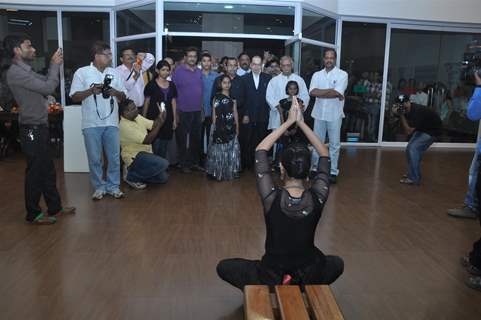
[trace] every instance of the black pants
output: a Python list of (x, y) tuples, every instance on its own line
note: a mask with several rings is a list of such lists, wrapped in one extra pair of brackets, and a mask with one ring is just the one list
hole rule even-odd
[[(201, 159), (205, 158), (205, 156), (208, 152), (209, 139), (212, 122), (212, 117), (208, 116), (209, 117), (206, 116), (203, 121), (202, 124), (200, 141), (201, 145)], [(206, 136), (207, 145), (207, 149), (204, 150), (204, 136)]]
[(49, 151), (49, 130), (46, 125), (40, 126), (36, 126), (20, 125), (20, 140), (23, 152), (25, 153), (27, 160), (27, 164), (25, 180), (25, 204), (27, 212), (26, 221), (32, 221), (41, 211), (39, 204), (42, 194), (47, 205), (49, 214), (54, 214), (61, 210), (61, 203), (60, 196), (56, 187), (56, 173), (55, 166)]
[[(178, 148), (179, 162), (181, 167), (188, 168), (194, 165), (198, 165), (200, 161), (200, 141), (202, 121), (200, 111), (196, 111), (194, 112), (179, 112), (179, 125), (176, 131), (176, 140)], [(187, 138), (189, 138), (189, 145), (187, 148)]]
[(255, 150), (257, 146), (268, 134), (267, 123), (263, 122), (252, 122), (246, 125), (241, 125), (240, 130), (240, 135), (241, 157), (242, 155), (241, 162), (244, 168), (249, 168), (253, 167), (254, 163), (255, 154)]
[[(470, 263), (474, 266), (479, 269), (481, 269), (481, 238), (473, 244), (473, 248), (471, 252), (469, 253), (469, 257)], [(476, 187), (476, 191), (478, 199), (481, 199), (481, 170), (478, 170), (478, 173)], [(481, 166), (481, 158), (478, 158), (478, 164), (480, 164)], [(481, 226), (481, 215), (479, 215), (480, 223)]]
[[(259, 260), (250, 260), (238, 258), (226, 259), (219, 262), (217, 266), (217, 272), (220, 278), (241, 290), (247, 285), (266, 285), (273, 286), (282, 284), (283, 275), (275, 271), (265, 267)], [(320, 263), (316, 263), (299, 270), (300, 279), (291, 284), (297, 284), (302, 286), (310, 284), (331, 284), (343, 273), (344, 267), (343, 260), (337, 256), (326, 256), (325, 262)]]

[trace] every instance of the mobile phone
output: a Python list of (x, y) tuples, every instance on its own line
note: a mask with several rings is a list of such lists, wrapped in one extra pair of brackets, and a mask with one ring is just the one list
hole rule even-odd
[(159, 103), (161, 104), (157, 103), (157, 107), (158, 106), (160, 112), (162, 113), (166, 111), (165, 104), (164, 102)]

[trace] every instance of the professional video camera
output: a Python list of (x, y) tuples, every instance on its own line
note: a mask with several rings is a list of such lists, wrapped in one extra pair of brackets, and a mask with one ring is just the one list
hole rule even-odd
[(405, 106), (404, 105), (405, 102), (409, 101), (409, 96), (408, 96), (404, 94), (400, 94), (399, 96), (395, 98), (395, 103), (393, 104), (393, 108), (392, 110), (395, 115), (397, 115), (406, 114), (407, 110)]
[(114, 76), (110, 74), (106, 74), (104, 80), (102, 87), (102, 95), (104, 99), (106, 99), (110, 98), (110, 96), (108, 92), (111, 88), (110, 84), (114, 78)]
[(470, 83), (474, 83), (474, 73), (477, 72), (481, 77), (481, 44), (476, 40), (470, 43), (467, 48), (464, 54), (463, 59), (461, 63), (462, 66), (461, 79)]

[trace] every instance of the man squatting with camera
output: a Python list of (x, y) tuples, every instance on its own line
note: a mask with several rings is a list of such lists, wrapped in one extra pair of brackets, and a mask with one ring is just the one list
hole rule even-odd
[[(126, 90), (122, 79), (117, 70), (111, 67), (112, 55), (110, 46), (103, 42), (95, 42), (90, 52), (92, 60), (91, 64), (77, 70), (74, 75), (70, 92), (70, 96), (74, 102), (81, 102), (82, 108), (82, 128), (89, 165), (91, 183), (94, 189), (92, 199), (100, 201), (107, 193), (117, 199), (125, 196), (120, 189), (120, 145), (118, 124), (119, 122), (118, 103), (126, 98)], [(108, 164), (106, 180), (103, 179), (103, 153), (107, 157)]]
[(396, 99), (397, 104), (394, 109), (394, 113), (400, 117), (401, 124), (407, 135), (411, 137), (406, 149), (406, 154), (408, 166), (408, 171), (406, 175), (401, 178), (400, 183), (410, 185), (419, 185), (421, 179), (420, 164), (425, 151), (432, 145), (435, 140), (442, 132), (442, 121), (436, 112), (424, 106), (410, 102), (408, 96), (404, 95), (400, 95)]

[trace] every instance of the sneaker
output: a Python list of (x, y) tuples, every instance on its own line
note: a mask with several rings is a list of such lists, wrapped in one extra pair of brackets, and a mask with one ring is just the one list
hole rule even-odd
[(124, 197), (125, 196), (123, 192), (119, 189), (118, 189), (114, 191), (108, 191), (107, 194), (108, 194), (115, 198), (115, 199), (119, 199)]
[(57, 221), (56, 217), (54, 216), (48, 216), (42, 213), (39, 213), (32, 221), (28, 221), (27, 219), (27, 222), (33, 225), (51, 225), (56, 223)]
[(181, 170), (181, 172), (185, 174), (189, 174), (193, 172), (192, 171), (190, 168), (186, 167), (182, 167)]
[(76, 208), (74, 207), (62, 207), (57, 213), (53, 214), (49, 214), (49, 216), (53, 216), (58, 217), (68, 215), (72, 215), (76, 213)]
[(198, 165), (193, 165), (191, 168), (192, 170), (201, 172), (205, 172), (205, 170), (202, 166)]
[(138, 182), (133, 182), (126, 179), (123, 180), (128, 184), (128, 185), (134, 189), (139, 190), (145, 189), (148, 186), (144, 183)]
[(447, 214), (452, 217), (461, 218), (473, 219), (477, 219), (478, 215), (477, 211), (465, 205), (463, 207), (459, 208), (449, 209), (447, 210)]
[(336, 184), (337, 182), (337, 175), (330, 174), (332, 175), (329, 176), (329, 180), (331, 184)]
[(412, 185), (418, 185), (418, 183), (417, 183), (412, 180), (408, 178), (402, 178), (400, 181), (401, 184)]
[(481, 291), (481, 276), (472, 276), (474, 277), (469, 277), (465, 282), (466, 285), (471, 288), (477, 290)]
[(92, 198), (94, 200), (101, 200), (103, 198), (106, 193), (105, 191), (101, 190), (97, 190), (93, 193)]
[(470, 263), (469, 256), (466, 255), (466, 256), (461, 257), (460, 261), (461, 265), (465, 268), (467, 272), (474, 276), (481, 276), (481, 270)]

